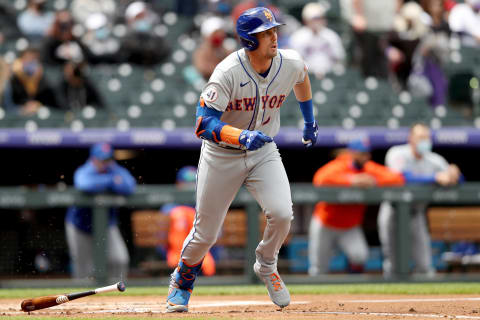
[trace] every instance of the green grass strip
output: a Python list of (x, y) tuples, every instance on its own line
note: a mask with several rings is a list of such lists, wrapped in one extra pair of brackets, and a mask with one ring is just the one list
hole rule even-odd
[[(289, 289), (292, 294), (480, 294), (480, 283), (466, 282), (464, 283), (416, 283), (410, 284), (406, 283), (370, 284), (328, 284), (324, 285), (320, 284), (310, 285), (288, 285)], [(266, 290), (264, 286), (260, 285), (246, 285), (244, 286), (199, 286), (195, 288), (194, 294), (199, 296), (206, 295), (257, 295), (266, 294)], [(0, 289), (0, 298), (23, 299), (40, 296), (83, 291), (88, 289), (75, 288), (71, 289), (67, 288), (44, 288), (40, 289)], [(102, 294), (102, 296), (155, 296), (162, 297), (166, 296), (167, 290), (167, 286), (163, 287), (128, 287), (124, 293), (112, 293)]]

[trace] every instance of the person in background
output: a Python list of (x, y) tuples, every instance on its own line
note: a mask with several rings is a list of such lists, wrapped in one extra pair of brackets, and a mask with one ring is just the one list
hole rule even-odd
[[(419, 123), (411, 127), (407, 144), (392, 147), (387, 151), (385, 162), (390, 169), (403, 174), (407, 184), (437, 184), (441, 186), (452, 186), (463, 180), (460, 170), (456, 165), (450, 164), (440, 155), (431, 151), (432, 143), (430, 130), (426, 125)], [(435, 270), (432, 264), (432, 249), (425, 216), (428, 203), (415, 203), (412, 207), (411, 213), (410, 232), (404, 236), (411, 238), (411, 247), (416, 273), (431, 276), (435, 275)], [(384, 257), (383, 266), (384, 277), (389, 278), (395, 273), (396, 258), (395, 241), (395, 211), (390, 202), (383, 202), (379, 208), (378, 222), (379, 236)]]
[[(169, 204), (162, 207), (162, 212), (169, 215), (170, 219), (168, 235), (167, 256), (167, 264), (171, 267), (176, 267), (180, 258), (180, 256), (184, 241), (187, 237), (193, 225), (195, 217), (195, 208), (185, 205)], [(197, 168), (192, 166), (187, 166), (180, 169), (177, 174), (176, 185), (179, 190), (195, 190), (196, 174)], [(214, 275), (216, 270), (215, 265), (215, 261), (211, 253), (208, 252), (203, 262), (201, 270), (203, 275), (208, 276)]]
[(232, 50), (225, 48), (224, 41), (226, 37), (225, 28), (225, 24), (222, 18), (213, 16), (206, 19), (201, 26), (201, 31), (202, 41), (193, 54), (193, 63), (196, 69), (202, 76), (204, 80), (208, 80), (216, 66), (220, 62), (232, 52)]
[(337, 33), (327, 27), (327, 21), (325, 17), (326, 10), (325, 6), (317, 2), (313, 2), (305, 5), (302, 11), (302, 18), (305, 25), (291, 35), (290, 40), (290, 46), (298, 51), (304, 58), (308, 68), (309, 72), (315, 74), (316, 78), (320, 78), (329, 73), (334, 65), (343, 62), (345, 58), (345, 51), (341, 39)]
[(119, 52), (122, 61), (143, 65), (155, 65), (165, 60), (170, 53), (170, 49), (164, 39), (153, 32), (154, 27), (158, 24), (158, 17), (148, 6), (144, 1), (135, 1), (128, 6), (125, 12), (125, 18), (127, 22), (127, 35), (122, 39), (121, 48)]
[(371, 76), (382, 78), (388, 78), (388, 64), (385, 52), (388, 45), (388, 35), (393, 29), (394, 18), (398, 10), (402, 4), (404, 0), (340, 0), (342, 8), (342, 14), (346, 20), (350, 23), (354, 33), (358, 57), (363, 75), (366, 77)]
[[(129, 195), (133, 193), (136, 187), (136, 181), (129, 171), (115, 162), (113, 149), (111, 145), (106, 143), (98, 143), (91, 147), (89, 160), (76, 170), (74, 176), (74, 188), (89, 194), (110, 193), (125, 195)], [(92, 209), (74, 206), (68, 209), (65, 220), (66, 237), (73, 269), (72, 274), (74, 278), (80, 279), (94, 276), (93, 254), (92, 219)], [(107, 243), (108, 275), (115, 279), (125, 279), (128, 273), (129, 257), (127, 248), (118, 228), (117, 215), (116, 209), (112, 208), (109, 212), (107, 232), (105, 236)]]
[[(308, 254), (310, 263), (308, 273), (313, 276), (327, 273), (333, 250), (336, 246), (346, 254), (349, 264), (349, 272), (362, 272), (364, 264), (368, 258), (368, 246), (362, 228), (363, 221), (366, 205), (362, 204), (335, 204), (323, 202), (319, 202), (315, 207), (310, 225)], [(404, 182), (402, 175), (370, 160), (370, 143), (366, 140), (354, 140), (349, 143), (347, 152), (342, 153), (318, 170), (315, 174), (313, 180), (314, 186), (342, 186), (361, 187), (365, 188), (379, 186), (402, 186)]]
[(426, 36), (429, 31), (428, 20), (428, 15), (417, 2), (405, 2), (395, 17), (394, 24), (394, 32), (390, 33), (389, 40), (389, 45), (386, 51), (391, 71), (399, 85), (400, 90), (406, 90), (408, 78), (412, 70), (412, 62), (415, 51), (422, 38)]
[(73, 30), (74, 22), (70, 12), (66, 10), (56, 12), (55, 20), (50, 29), (48, 35), (44, 40), (42, 46), (42, 61), (49, 64), (62, 64), (69, 61), (81, 62), (82, 61), (89, 61), (90, 57), (90, 52), (88, 48), (84, 46), (78, 38), (73, 35)]
[(4, 106), (4, 93), (10, 79), (10, 67), (1, 56), (0, 58), (0, 106)]
[(465, 3), (459, 3), (453, 7), (450, 12), (448, 20), (450, 28), (453, 32), (460, 34), (462, 38), (464, 44), (468, 46), (479, 47), (480, 45), (480, 0), (466, 0)]
[(85, 24), (86, 30), (80, 41), (84, 46), (89, 48), (91, 56), (89, 62), (93, 64), (100, 63), (115, 63), (119, 60), (118, 56), (120, 47), (120, 41), (112, 35), (112, 27), (108, 20), (108, 17), (102, 13), (94, 13), (87, 17)]
[(119, 2), (123, 1), (109, 0), (72, 0), (70, 4), (70, 10), (69, 10), (72, 14), (75, 21), (88, 28), (88, 24), (87, 20), (94, 14), (101, 14), (107, 17), (108, 21), (112, 21), (115, 19), (117, 11), (119, 11)]
[(18, 27), (23, 34), (33, 41), (37, 41), (45, 37), (53, 22), (55, 16), (53, 12), (46, 10), (46, 0), (29, 0), (26, 10), (19, 14), (17, 18), (17, 23)]
[(12, 67), (12, 76), (5, 90), (5, 95), (4, 99), (5, 107), (10, 111), (18, 112), (22, 115), (33, 115), (43, 106), (59, 108), (59, 106), (53, 89), (49, 84), (44, 74), (44, 70), (40, 58), (39, 51), (33, 48), (27, 48), (21, 53), (19, 58), (14, 61)]
[(64, 64), (63, 71), (63, 77), (58, 87), (59, 99), (63, 108), (74, 111), (80, 110), (87, 105), (99, 108), (104, 108), (104, 104), (101, 96), (99, 92), (87, 76), (85, 71), (86, 63), (68, 62)]

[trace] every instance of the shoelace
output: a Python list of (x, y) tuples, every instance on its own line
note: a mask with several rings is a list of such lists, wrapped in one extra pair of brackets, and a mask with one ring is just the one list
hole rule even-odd
[(270, 275), (270, 279), (275, 291), (278, 291), (282, 289), (281, 281), (279, 275), (275, 273), (273, 273)]

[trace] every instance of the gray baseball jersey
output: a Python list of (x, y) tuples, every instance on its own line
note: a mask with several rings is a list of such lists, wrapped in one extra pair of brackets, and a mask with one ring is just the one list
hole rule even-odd
[(305, 64), (298, 53), (292, 50), (278, 50), (277, 56), (273, 58), (269, 73), (265, 78), (260, 75), (252, 68), (244, 49), (242, 49), (231, 54), (218, 64), (201, 95), (207, 105), (223, 113), (221, 121), (240, 129), (258, 130), (273, 138), (278, 133), (280, 125), (280, 108), (295, 84), (303, 82), (306, 74)]
[[(262, 240), (256, 250), (257, 261), (262, 265), (261, 272), (275, 272), (279, 248), (288, 234), (293, 213), (289, 182), (278, 150), (274, 142), (270, 143), (255, 151), (240, 150), (234, 145), (217, 144), (211, 141), (203, 140), (197, 175), (196, 215), (193, 227), (183, 246), (182, 259), (193, 264), (200, 262), (216, 240), (229, 207), (239, 189), (244, 184), (260, 205), (267, 217), (267, 224)], [(278, 50), (277, 56), (273, 58), (268, 75), (264, 78), (253, 69), (243, 48), (225, 58), (216, 68), (201, 95), (207, 106), (223, 112), (222, 121), (239, 129), (258, 130), (272, 137), (277, 134), (280, 124), (280, 108), (295, 84), (303, 82), (306, 74), (304, 63), (297, 52), (290, 50)]]
[[(448, 163), (443, 157), (438, 154), (430, 152), (425, 155), (420, 159), (416, 159), (409, 144), (391, 147), (386, 155), (385, 165), (399, 172), (407, 171), (419, 175), (432, 175), (448, 168)], [(425, 211), (428, 204), (424, 203), (418, 203), (413, 205), (412, 210), (413, 210), (410, 223), (411, 241), (412, 256), (415, 262), (417, 272), (431, 274), (435, 271), (432, 266), (432, 256), (430, 240), (425, 215)], [(382, 249), (384, 256), (384, 272), (387, 277), (394, 271), (396, 253), (394, 239), (395, 235), (394, 230), (394, 209), (388, 201), (381, 204), (378, 219), (379, 237), (382, 245)]]

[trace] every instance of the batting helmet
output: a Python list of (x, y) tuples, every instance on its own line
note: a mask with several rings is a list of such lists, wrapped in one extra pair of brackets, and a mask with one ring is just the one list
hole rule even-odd
[(283, 23), (278, 23), (275, 18), (275, 17), (270, 9), (263, 7), (257, 7), (255, 8), (249, 9), (242, 13), (239, 17), (237, 21), (236, 27), (237, 33), (240, 39), (242, 46), (248, 50), (252, 51), (258, 48), (259, 43), (257, 39), (254, 34), (285, 24)]

